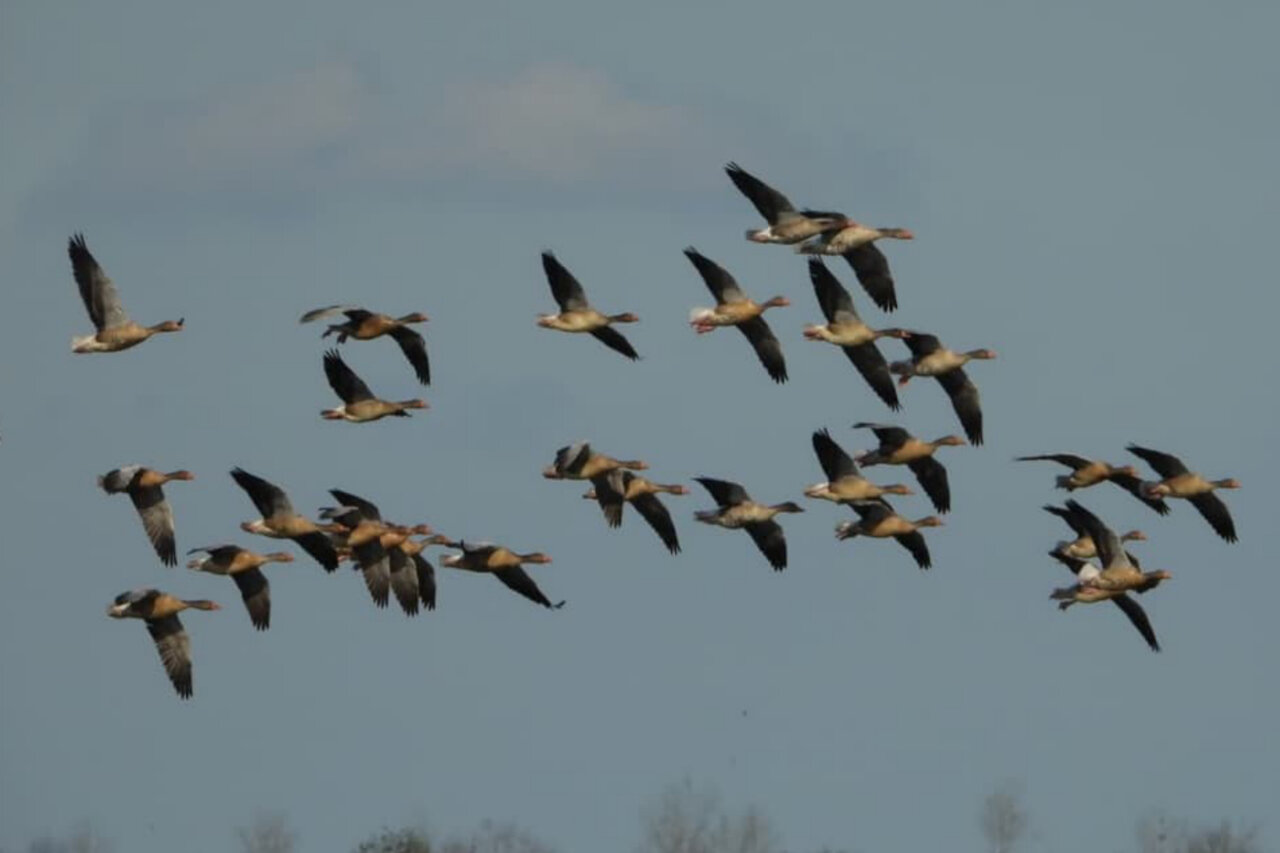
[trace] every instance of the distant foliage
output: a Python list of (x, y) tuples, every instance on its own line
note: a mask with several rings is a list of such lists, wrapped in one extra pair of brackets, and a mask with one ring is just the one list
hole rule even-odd
[(499, 824), (486, 819), (468, 838), (450, 840), (438, 849), (438, 853), (555, 853), (554, 848), (550, 847), (523, 830), (511, 824)]
[(433, 847), (425, 833), (419, 830), (406, 828), (398, 830), (385, 829), (379, 834), (368, 839), (355, 848), (354, 853), (433, 853)]
[(641, 820), (642, 839), (637, 853), (775, 853), (778, 849), (773, 829), (768, 819), (754, 806), (737, 815), (726, 813), (713, 790), (697, 790), (687, 777), (682, 783), (668, 787), (654, 805), (644, 811)]
[(251, 826), (239, 828), (236, 833), (243, 853), (292, 853), (295, 849), (296, 835), (288, 826), (285, 817), (279, 814), (265, 814), (257, 817)]
[(981, 829), (991, 853), (1013, 853), (1026, 833), (1028, 826), (1028, 818), (1021, 804), (1020, 796), (1012, 786), (1007, 783), (984, 799), (980, 817)]
[(67, 838), (63, 839), (46, 836), (32, 841), (28, 846), (28, 853), (114, 853), (114, 845), (101, 837), (86, 824), (77, 828)]
[(1140, 853), (1263, 853), (1256, 828), (1245, 830), (1236, 828), (1226, 821), (1212, 827), (1193, 829), (1184, 821), (1170, 818), (1162, 813), (1144, 818), (1139, 824), (1137, 833)]

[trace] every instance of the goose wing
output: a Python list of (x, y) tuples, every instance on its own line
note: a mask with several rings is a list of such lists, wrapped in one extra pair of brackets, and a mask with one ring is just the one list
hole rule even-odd
[(190, 640), (176, 614), (159, 619), (146, 621), (147, 629), (153, 640), (159, 653), (162, 664), (178, 695), (185, 700), (193, 695), (192, 665), (190, 655)]
[(743, 487), (735, 482), (703, 477), (698, 477), (694, 480), (701, 484), (709, 493), (720, 507), (729, 507), (749, 501), (750, 497)]
[(890, 313), (898, 308), (894, 280), (890, 272), (887, 259), (878, 247), (873, 243), (868, 243), (845, 252), (843, 256), (852, 268), (859, 282), (865, 291), (880, 309)]
[(174, 515), (161, 487), (155, 486), (141, 489), (130, 489), (129, 495), (141, 519), (146, 534), (157, 554), (165, 565), (176, 566), (177, 562)]
[(230, 472), (233, 479), (249, 495), (255, 506), (265, 519), (275, 516), (291, 516), (295, 514), (290, 501), (285, 492), (277, 486), (240, 468), (235, 468)]
[(951, 499), (948, 474), (944, 465), (931, 455), (911, 461), (908, 466), (931, 501), (936, 510), (940, 513), (949, 513), (951, 506)]
[(898, 411), (901, 407), (894, 382), (886, 360), (874, 341), (855, 346), (842, 348), (849, 360), (880, 399), (893, 410)]
[(640, 358), (638, 354), (623, 334), (611, 326), (605, 325), (591, 331), (591, 335), (611, 349), (634, 361)]
[(419, 332), (404, 325), (398, 325), (391, 329), (390, 336), (394, 339), (414, 370), (416, 376), (422, 385), (430, 385), (430, 365), (424, 338)]
[(560, 263), (552, 252), (542, 252), (542, 263), (552, 294), (562, 311), (574, 311), (587, 309), (589, 305), (583, 288), (576, 278)]
[(1189, 473), (1188, 469), (1182, 461), (1173, 455), (1136, 445), (1130, 444), (1126, 449), (1143, 460), (1163, 478), (1170, 478)]
[(981, 410), (979, 390), (962, 368), (956, 368), (935, 377), (951, 399), (954, 410), (971, 444), (978, 446), (983, 443), (983, 415)]
[(719, 304), (742, 302), (747, 298), (734, 278), (722, 267), (704, 256), (692, 247), (688, 247), (683, 252), (693, 264), (703, 279), (706, 286)]
[(69, 241), (68, 252), (73, 268), (73, 275), (90, 318), (98, 331), (128, 324), (130, 320), (122, 305), (116, 288), (89, 250), (82, 234), (75, 234)]
[(743, 333), (751, 344), (759, 360), (766, 370), (771, 379), (777, 383), (785, 383), (788, 378), (784, 356), (779, 342), (762, 316), (757, 316), (736, 326)]
[(787, 567), (787, 547), (784, 533), (780, 525), (775, 521), (770, 521), (748, 523), (745, 528), (758, 548), (775, 571), (781, 571)]
[(809, 275), (820, 307), (828, 323), (843, 324), (861, 322), (849, 293), (820, 258), (812, 257), (808, 260)]
[(492, 573), (506, 586), (531, 601), (551, 609), (558, 609), (564, 605), (564, 601), (553, 604), (542, 592), (533, 580), (522, 567), (517, 566)]
[(331, 388), (344, 403), (349, 405), (361, 401), (374, 399), (374, 396), (368, 387), (343, 360), (336, 348), (325, 352), (323, 359), (324, 370)]
[(632, 504), (639, 513), (656, 533), (671, 554), (678, 554), (681, 550), (675, 526), (669, 512), (656, 495), (652, 494), (645, 494), (633, 499)]
[(812, 433), (812, 445), (823, 471), (829, 482), (834, 482), (848, 476), (860, 476), (860, 470), (852, 458), (831, 437), (828, 430), (824, 428)]
[(232, 575), (248, 612), (252, 623), (256, 629), (263, 631), (269, 629), (271, 608), (269, 583), (259, 568), (252, 568)]
[(733, 161), (725, 166), (725, 172), (742, 194), (750, 201), (760, 214), (772, 225), (784, 219), (795, 219), (798, 215), (795, 208), (785, 195), (746, 171)]

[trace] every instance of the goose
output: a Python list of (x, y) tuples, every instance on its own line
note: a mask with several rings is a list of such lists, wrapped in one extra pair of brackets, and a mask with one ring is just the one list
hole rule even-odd
[(681, 550), (674, 524), (668, 511), (659, 498), (659, 494), (687, 495), (689, 491), (687, 487), (677, 484), (659, 484), (619, 467), (604, 475), (609, 487), (605, 492), (598, 494), (595, 488), (588, 490), (582, 497), (599, 502), (611, 527), (621, 526), (624, 504), (629, 501), (657, 534), (672, 555), (678, 554)]
[[(1044, 510), (1063, 519), (1078, 536), (1074, 541), (1058, 541), (1054, 550), (1074, 559), (1087, 560), (1098, 556), (1097, 547), (1080, 515), (1068, 507), (1045, 505)], [(1144, 541), (1148, 538), (1141, 530), (1131, 530), (1119, 536), (1121, 541)], [(1128, 558), (1136, 567), (1140, 564), (1131, 553), (1125, 552)]]
[(803, 508), (793, 502), (766, 505), (755, 502), (739, 483), (706, 477), (693, 478), (706, 489), (719, 506), (716, 510), (696, 511), (693, 517), (700, 522), (728, 529), (745, 529), (775, 571), (783, 571), (787, 566), (787, 548), (783, 529), (774, 519), (779, 514), (804, 512)]
[(107, 609), (106, 614), (115, 619), (134, 618), (145, 620), (148, 631), (156, 645), (164, 669), (181, 699), (189, 699), (193, 694), (192, 665), (190, 654), (190, 641), (177, 614), (188, 609), (215, 611), (221, 609), (218, 604), (209, 600), (183, 600), (153, 588), (140, 588), (119, 594)]
[(348, 305), (332, 305), (308, 311), (300, 319), (300, 323), (306, 323), (340, 314), (346, 315), (346, 323), (330, 325), (322, 335), (322, 339), (336, 333), (338, 344), (345, 343), (349, 337), (358, 340), (372, 340), (385, 335), (391, 337), (397, 344), (413, 368), (416, 376), (421, 384), (430, 385), (430, 366), (424, 338), (420, 333), (410, 328), (408, 324), (429, 322), (428, 316), (420, 311), (395, 318), (385, 314), (372, 312), (360, 307)]
[(904, 338), (907, 333), (901, 329), (873, 330), (862, 321), (848, 292), (820, 259), (811, 257), (808, 264), (810, 279), (822, 311), (828, 322), (824, 325), (806, 325), (803, 332), (806, 339), (831, 343), (841, 347), (848, 359), (874, 391), (891, 410), (900, 410), (900, 403), (887, 362), (874, 341), (882, 337)]
[(1189, 501), (1222, 539), (1231, 544), (1238, 541), (1234, 523), (1227, 506), (1213, 491), (1217, 489), (1239, 489), (1242, 483), (1233, 478), (1208, 480), (1199, 474), (1189, 470), (1179, 458), (1163, 452), (1131, 444), (1126, 449), (1142, 459), (1163, 479), (1155, 483), (1144, 483), (1144, 495), (1149, 498), (1181, 498)]
[(1146, 496), (1143, 492), (1141, 479), (1137, 468), (1131, 465), (1114, 466), (1104, 461), (1091, 460), (1075, 454), (1056, 453), (1014, 457), (1016, 461), (1052, 461), (1073, 469), (1071, 474), (1056, 476), (1056, 487), (1069, 491), (1087, 488), (1108, 481), (1112, 482), (1129, 492), (1158, 513), (1165, 516), (1171, 510), (1163, 500)]
[(966, 443), (964, 439), (954, 435), (943, 436), (933, 441), (923, 441), (913, 436), (905, 429), (897, 426), (858, 421), (853, 427), (871, 429), (881, 443), (877, 449), (863, 452), (855, 457), (856, 462), (865, 467), (881, 464), (906, 465), (913, 473), (922, 488), (929, 497), (936, 511), (944, 514), (950, 511), (950, 492), (948, 475), (945, 467), (933, 457), (937, 449), (946, 446), (961, 446)]
[(739, 190), (768, 222), (768, 227), (760, 229), (749, 229), (744, 233), (749, 241), (760, 243), (794, 244), (819, 234), (843, 227), (848, 220), (842, 213), (807, 210), (798, 211), (785, 195), (744, 170), (737, 163), (731, 162), (725, 166), (725, 172)]
[(881, 486), (872, 483), (863, 477), (856, 463), (830, 435), (825, 428), (812, 434), (813, 449), (828, 480), (805, 488), (804, 493), (807, 497), (842, 503), (861, 500), (874, 500), (887, 494), (910, 495), (914, 492), (904, 484)]
[(920, 532), (923, 528), (944, 526), (942, 520), (936, 516), (930, 516), (914, 521), (909, 520), (897, 514), (883, 499), (873, 501), (857, 501), (849, 504), (859, 516), (859, 520), (843, 522), (836, 526), (836, 538), (841, 541), (858, 536), (877, 538), (893, 538), (911, 553), (920, 569), (925, 570), (931, 567), (931, 558), (925, 539)]
[(1066, 500), (1065, 506), (1095, 544), (1102, 567), (1100, 571), (1087, 577), (1079, 576), (1080, 585), (1116, 592), (1149, 589), (1173, 576), (1165, 570), (1144, 573), (1130, 558), (1123, 548), (1121, 537), (1108, 527), (1096, 516), (1074, 500)]
[(190, 471), (182, 470), (165, 473), (134, 464), (115, 469), (97, 478), (98, 485), (108, 494), (127, 493), (143, 523), (144, 530), (158, 556), (165, 565), (173, 566), (177, 565), (174, 516), (161, 486), (168, 482), (194, 480), (194, 475)]
[(510, 589), (528, 599), (549, 609), (560, 609), (566, 603), (562, 600), (553, 604), (541, 591), (533, 580), (521, 566), (526, 563), (535, 564), (547, 564), (552, 562), (551, 557), (541, 552), (523, 554), (514, 552), (505, 547), (486, 542), (457, 541), (448, 543), (447, 547), (458, 549), (463, 553), (444, 557), (441, 561), (441, 566), (467, 571), (492, 574)]
[(340, 489), (330, 489), (330, 494), (341, 504), (341, 508), (323, 508), (320, 516), (335, 521), (347, 529), (345, 542), (360, 570), (375, 605), (380, 608), (387, 607), (392, 584), (392, 565), (388, 550), (402, 544), (412, 535), (432, 533), (430, 527), (424, 524), (408, 527), (385, 522), (377, 506), (370, 501)]
[[(1153, 652), (1160, 652), (1161, 648), (1147, 614), (1138, 602), (1125, 593), (1114, 593), (1078, 583), (1076, 586), (1055, 591), (1051, 598), (1059, 601), (1058, 608), (1064, 611), (1076, 603), (1095, 603), (1109, 599), (1122, 611)], [(1065, 565), (1081, 580), (1096, 575), (1099, 569), (1086, 561), (1067, 555), (1056, 549), (1048, 554)]]
[(683, 251), (697, 270), (717, 302), (715, 308), (694, 308), (690, 315), (690, 324), (698, 334), (708, 333), (721, 326), (737, 326), (751, 344), (758, 358), (771, 378), (779, 384), (787, 381), (787, 370), (780, 344), (763, 317), (763, 312), (769, 308), (790, 306), (790, 300), (784, 296), (776, 296), (762, 303), (757, 303), (746, 296), (732, 276), (717, 264), (690, 247)]
[(971, 443), (976, 446), (983, 444), (983, 422), (978, 389), (963, 370), (963, 365), (974, 359), (986, 360), (996, 358), (996, 353), (989, 349), (976, 349), (961, 353), (943, 347), (937, 336), (909, 331), (903, 340), (913, 354), (912, 360), (893, 362), (889, 371), (900, 376), (899, 385), (904, 387), (913, 376), (931, 376), (937, 379), (952, 401), (953, 407)]
[(642, 460), (620, 460), (595, 452), (587, 441), (579, 441), (557, 449), (552, 465), (543, 469), (543, 477), (548, 479), (565, 480), (591, 480), (595, 485), (600, 486), (594, 482), (611, 471), (620, 468), (635, 470), (646, 470), (650, 466)]
[(841, 255), (846, 259), (862, 287), (880, 309), (889, 312), (896, 311), (898, 304), (894, 282), (886, 256), (874, 243), (881, 239), (913, 240), (914, 236), (910, 229), (891, 227), (874, 228), (849, 220), (841, 229), (826, 232), (796, 247), (798, 253), (810, 255)]
[(413, 399), (401, 401), (386, 401), (376, 398), (367, 386), (342, 359), (337, 350), (329, 350), (324, 354), (323, 363), (325, 374), (332, 389), (343, 401), (343, 405), (330, 409), (322, 410), (321, 415), (324, 419), (361, 423), (375, 421), (387, 416), (410, 417), (409, 409), (424, 409), (429, 406), (423, 399)]
[(269, 584), (260, 567), (275, 562), (285, 563), (294, 561), (294, 556), (288, 552), (277, 552), (259, 554), (233, 544), (222, 544), (191, 549), (187, 554), (206, 553), (204, 557), (190, 560), (187, 564), (189, 569), (218, 575), (230, 575), (238, 588), (253, 625), (257, 630), (266, 631), (270, 625), (271, 605)]
[(389, 545), (384, 541), (389, 563), (391, 588), (405, 615), (414, 616), (419, 610), (419, 602), (429, 610), (435, 610), (437, 590), (433, 565), (421, 554), (427, 546), (433, 544), (447, 544), (450, 540), (439, 533), (425, 540), (405, 539), (397, 544)]
[(611, 349), (634, 361), (640, 358), (628, 340), (610, 325), (616, 323), (634, 323), (639, 321), (639, 316), (629, 312), (607, 316), (594, 308), (588, 302), (582, 285), (558, 260), (553, 253), (548, 251), (541, 254), (543, 268), (553, 296), (560, 308), (560, 314), (540, 314), (536, 322), (541, 327), (571, 333), (588, 333)]
[(184, 319), (163, 322), (152, 326), (142, 326), (132, 321), (126, 313), (114, 284), (91, 254), (82, 234), (77, 233), (70, 238), (68, 248), (74, 278), (90, 318), (97, 331), (92, 335), (73, 337), (71, 344), (73, 353), (97, 353), (122, 351), (143, 343), (155, 334), (181, 331), (184, 325)]
[(335, 530), (334, 524), (323, 527), (296, 513), (286, 493), (275, 485), (238, 467), (231, 471), (232, 478), (247, 493), (262, 516), (258, 519), (244, 522), (239, 526), (244, 532), (273, 538), (292, 539), (329, 572), (335, 571), (338, 563), (338, 554), (332, 541), (326, 534), (326, 529)]

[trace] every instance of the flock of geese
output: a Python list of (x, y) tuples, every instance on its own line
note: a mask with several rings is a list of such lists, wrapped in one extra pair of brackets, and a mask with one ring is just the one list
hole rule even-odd
[[(895, 283), (878, 241), (914, 239), (908, 229), (865, 226), (841, 213), (796, 208), (786, 196), (732, 162), (724, 171), (768, 223), (745, 233), (753, 243), (790, 245), (807, 259), (809, 278), (826, 323), (805, 326), (804, 339), (835, 344), (888, 409), (900, 411), (899, 391), (914, 377), (933, 377), (948, 396), (963, 433), (924, 441), (896, 424), (857, 422), (876, 437), (879, 446), (851, 457), (824, 428), (811, 434), (813, 449), (827, 481), (805, 488), (804, 496), (850, 506), (856, 517), (838, 524), (836, 538), (894, 539), (925, 570), (933, 564), (923, 530), (943, 524), (939, 514), (913, 520), (897, 512), (886, 497), (914, 495), (908, 484), (874, 484), (863, 470), (878, 465), (906, 466), (937, 514), (952, 508), (947, 470), (936, 456), (941, 447), (983, 444), (983, 420), (978, 389), (964, 369), (970, 361), (996, 358), (989, 348), (954, 352), (932, 334), (900, 328), (872, 329), (860, 316), (849, 293), (822, 259), (842, 255), (872, 302), (887, 313), (899, 307)], [(330, 573), (347, 559), (360, 571), (375, 605), (386, 608), (392, 595), (408, 615), (436, 608), (436, 571), (423, 553), (432, 544), (456, 551), (440, 560), (441, 567), (491, 574), (511, 590), (548, 609), (564, 606), (544, 594), (523, 566), (550, 563), (545, 552), (524, 553), (487, 542), (455, 541), (426, 525), (387, 521), (373, 502), (339, 489), (329, 491), (337, 505), (319, 508), (314, 519), (295, 510), (285, 490), (257, 475), (236, 467), (229, 474), (252, 502), (260, 516), (239, 526), (245, 533), (290, 540)], [(1051, 592), (1061, 608), (1110, 600), (1119, 607), (1155, 652), (1160, 648), (1148, 616), (1129, 593), (1144, 594), (1172, 576), (1166, 571), (1144, 571), (1123, 542), (1146, 539), (1139, 530), (1119, 535), (1074, 499), (1045, 509), (1068, 523), (1077, 538), (1060, 542), (1048, 553), (1074, 573), (1074, 583)], [(1240, 487), (1235, 479), (1207, 480), (1167, 453), (1131, 444), (1127, 449), (1154, 469), (1159, 479), (1145, 480), (1133, 465), (1117, 466), (1064, 453), (1017, 457), (1055, 462), (1071, 469), (1055, 483), (1070, 493), (1111, 481), (1163, 516), (1171, 511), (1165, 499), (1187, 499), (1227, 543), (1238, 538), (1227, 507), (1213, 491)], [(583, 497), (597, 502), (609, 527), (619, 527), (629, 503), (674, 556), (681, 551), (677, 528), (659, 495), (688, 495), (684, 485), (656, 483), (635, 472), (648, 469), (646, 462), (608, 457), (584, 441), (560, 448), (542, 476), (591, 484)], [(688, 322), (698, 335), (732, 325), (742, 332), (771, 380), (788, 381), (783, 348), (764, 317), (767, 310), (791, 305), (786, 295), (754, 301), (724, 267), (690, 247), (684, 252), (716, 303), (691, 310)], [(130, 349), (158, 334), (182, 331), (184, 319), (144, 326), (130, 320), (111, 281), (78, 233), (67, 245), (75, 279), (96, 333), (72, 339), (74, 353), (111, 353)], [(140, 588), (118, 595), (106, 611), (110, 617), (143, 619), (179, 697), (193, 695), (190, 642), (178, 615), (188, 609), (215, 611), (220, 605), (205, 599), (184, 599), (154, 588)], [(774, 571), (787, 568), (787, 543), (778, 516), (804, 511), (796, 502), (760, 503), (737, 481), (695, 477), (717, 506), (693, 513), (697, 522), (747, 532)], [(536, 318), (540, 328), (588, 334), (631, 361), (641, 357), (617, 326), (639, 320), (632, 312), (605, 314), (591, 304), (580, 281), (550, 252), (542, 253), (542, 266), (559, 311)], [(135, 464), (114, 469), (97, 480), (105, 493), (129, 495), (157, 556), (166, 567), (178, 564), (174, 517), (164, 485), (194, 479), (188, 470), (165, 472)], [(336, 335), (336, 344), (388, 337), (397, 344), (423, 386), (432, 380), (424, 337), (411, 326), (429, 321), (422, 312), (395, 317), (348, 305), (333, 305), (303, 313), (301, 323), (342, 317), (320, 336)], [(272, 603), (264, 566), (295, 559), (289, 551), (257, 553), (234, 543), (190, 549), (189, 569), (233, 578), (255, 629), (267, 630)], [(424, 399), (383, 400), (351, 369), (335, 346), (322, 355), (324, 374), (341, 405), (321, 411), (322, 418), (364, 423), (428, 408)], [(878, 346), (882, 337), (903, 341), (910, 357), (889, 363)]]

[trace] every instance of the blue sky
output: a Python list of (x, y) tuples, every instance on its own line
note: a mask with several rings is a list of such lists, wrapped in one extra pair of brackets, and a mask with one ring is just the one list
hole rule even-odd
[[(514, 820), (567, 852), (629, 848), (645, 801), (684, 774), (768, 811), (790, 848), (978, 849), (977, 804), (1003, 778), (1022, 782), (1041, 851), (1127, 847), (1135, 819), (1152, 807), (1197, 820), (1268, 818), (1280, 786), (1273, 602), (1280, 589), (1267, 539), (1278, 407), (1265, 342), (1280, 304), (1272, 283), (1277, 215), (1275, 5), (922, 3), (705, 6), (572, 3), (385, 4), (373, 11), (342, 4), (9, 3), (0, 14), (0, 269), (9, 303), (0, 318), (0, 456), (7, 565), (0, 617), (0, 844), (13, 845), (84, 818), (130, 852), (223, 850), (258, 809), (285, 811), (310, 850), (346, 849), (380, 825), (421, 821), (448, 833), (490, 817)], [(799, 334), (820, 316), (800, 259), (741, 239), (758, 217), (720, 171), (733, 159), (801, 202), (916, 232), (915, 243), (888, 245), (903, 307), (887, 320), (835, 263), (869, 322), (933, 331), (956, 348), (994, 347), (1001, 358), (974, 366), (987, 417), (987, 446), (946, 450), (955, 510), (929, 538), (936, 568), (925, 575), (892, 543), (834, 540), (843, 511), (816, 501), (785, 521), (792, 567), (775, 575), (745, 535), (693, 525), (705, 494), (669, 499), (686, 551), (672, 559), (635, 516), (611, 532), (577, 487), (537, 476), (557, 446), (585, 437), (609, 454), (648, 459), (659, 481), (725, 476), (772, 503), (822, 479), (808, 436), (825, 425), (848, 450), (868, 446), (851, 422), (890, 416), (837, 351)], [(236, 528), (255, 511), (226, 473), (237, 464), (285, 486), (299, 509), (315, 510), (336, 486), (376, 500), (387, 515), (554, 555), (535, 577), (564, 610), (545, 613), (483, 577), (444, 575), (438, 611), (412, 620), (373, 607), (354, 572), (328, 576), (307, 559), (270, 570), (276, 616), (266, 636), (251, 630), (231, 582), (159, 565), (127, 500), (96, 491), (94, 476), (131, 461), (197, 474), (169, 488), (182, 549), (219, 541), (263, 546)], [(1130, 440), (1171, 451), (1211, 477), (1238, 476), (1245, 488), (1227, 495), (1242, 541), (1228, 547), (1183, 503), (1163, 520), (1111, 486), (1080, 496), (1117, 528), (1144, 528), (1143, 561), (1176, 577), (1143, 600), (1166, 651), (1153, 656), (1112, 607), (1056, 612), (1046, 595), (1068, 576), (1043, 554), (1066, 530), (1038, 507), (1054, 499), (1052, 466), (1010, 462), (1016, 454), (1067, 450), (1120, 461)], [(320, 329), (295, 323), (307, 308), (348, 300), (391, 313), (428, 312), (432, 408), (408, 421), (356, 426), (320, 420), (333, 398), (322, 376)], [(735, 332), (694, 336), (684, 318), (708, 296), (680, 250), (689, 244), (726, 266), (754, 296), (791, 296), (771, 317), (793, 380), (774, 387)], [(116, 357), (71, 356), (68, 339), (91, 329), (71, 279), (65, 240), (80, 229), (140, 322), (186, 316), (187, 329)], [(185, 617), (195, 656), (195, 700), (176, 700), (141, 625), (108, 621), (102, 609), (117, 592), (143, 584), (224, 603), (223, 612)], [(533, 318), (553, 305), (537, 259), (552, 248), (605, 310), (640, 314), (627, 334), (645, 359), (633, 365), (591, 340), (538, 330)], [(411, 371), (390, 342), (347, 344), (348, 363), (388, 397), (416, 395)], [(903, 424), (928, 438), (958, 430), (942, 391), (921, 381), (904, 390)]]

